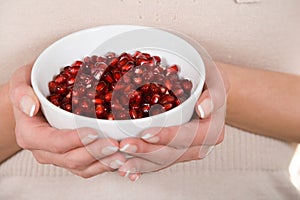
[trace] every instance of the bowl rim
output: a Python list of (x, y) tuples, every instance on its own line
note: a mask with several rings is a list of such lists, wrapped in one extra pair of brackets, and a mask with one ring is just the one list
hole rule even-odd
[[(66, 115), (66, 117), (74, 117), (85, 120), (91, 120), (103, 123), (109, 123), (113, 124), (118, 123), (125, 123), (134, 121), (136, 123), (145, 121), (146, 122), (153, 119), (157, 118), (163, 115), (171, 115), (175, 113), (179, 110), (182, 110), (184, 105), (189, 104), (193, 101), (193, 97), (194, 98), (198, 99), (198, 95), (200, 96), (203, 87), (206, 74), (205, 66), (202, 57), (195, 47), (191, 43), (177, 35), (171, 32), (162, 28), (156, 27), (152, 27), (148, 26), (115, 24), (116, 25), (110, 25), (98, 26), (81, 30), (75, 32), (62, 37), (54, 42), (45, 49), (42, 52), (35, 61), (32, 68), (31, 75), (31, 82), (33, 89), (39, 100), (41, 104), (49, 106), (50, 109), (54, 109), (56, 111), (60, 114)], [(45, 55), (49, 51), (57, 45), (65, 40), (78, 35), (93, 31), (99, 31), (109, 27), (131, 27), (137, 29), (145, 29), (149, 28), (152, 29), (156, 29), (173, 35), (183, 40), (198, 52), (203, 68), (202, 74), (199, 75), (203, 78), (203, 84), (198, 83), (194, 91), (184, 102), (172, 109), (162, 113), (155, 115), (143, 118), (133, 119), (115, 120), (101, 119), (79, 115), (62, 109), (56, 106), (49, 101), (42, 93), (39, 88), (37, 83), (37, 79), (34, 78), (37, 72), (38, 65), (40, 61)], [(182, 58), (192, 66), (196, 71), (200, 71), (192, 64), (187, 60), (180, 55), (176, 54), (176, 56), (180, 56)], [(42, 105), (42, 109), (44, 109)]]

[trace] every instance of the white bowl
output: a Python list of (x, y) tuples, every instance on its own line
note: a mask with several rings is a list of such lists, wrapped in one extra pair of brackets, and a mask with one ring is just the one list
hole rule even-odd
[[(194, 47), (176, 34), (156, 28), (126, 25), (112, 25), (93, 28), (77, 32), (67, 36), (59, 40), (43, 51), (36, 61), (33, 66), (31, 77), (32, 86), (37, 96), (40, 101), (42, 110), (50, 125), (59, 129), (74, 129), (82, 127), (90, 127), (99, 131), (99, 135), (113, 138), (118, 140), (129, 137), (138, 137), (141, 131), (151, 127), (165, 127), (183, 124), (190, 120), (194, 112), (194, 106), (201, 93), (203, 87), (205, 76), (205, 68), (200, 55)], [(183, 103), (175, 108), (161, 114), (145, 118), (130, 120), (105, 120), (86, 117), (73, 114), (57, 107), (47, 100), (47, 96), (49, 95), (48, 82), (52, 80), (53, 76), (59, 73), (62, 67), (69, 65), (76, 60), (81, 59), (87, 55), (103, 55), (108, 52), (115, 52), (119, 54), (123, 52), (133, 52), (138, 50), (162, 57), (169, 65), (177, 63), (180, 67), (180, 76), (190, 79), (193, 84), (192, 95)]]

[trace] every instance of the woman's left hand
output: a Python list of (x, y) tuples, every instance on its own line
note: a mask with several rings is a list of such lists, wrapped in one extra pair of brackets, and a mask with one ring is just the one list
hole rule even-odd
[(214, 146), (222, 142), (224, 137), (226, 102), (226, 95), (229, 88), (229, 84), (226, 80), (224, 72), (217, 68), (214, 64), (209, 66), (211, 62), (207, 62), (207, 72), (205, 89), (196, 104), (195, 109), (196, 112), (191, 121), (180, 126), (151, 128), (145, 131), (141, 134), (141, 138), (126, 138), (120, 142), (120, 151), (121, 151), (133, 157), (127, 160), (123, 166), (119, 168), (119, 175), (128, 177), (130, 180), (135, 181), (140, 177), (142, 173), (157, 171), (179, 162), (195, 160), (201, 159), (207, 156)]

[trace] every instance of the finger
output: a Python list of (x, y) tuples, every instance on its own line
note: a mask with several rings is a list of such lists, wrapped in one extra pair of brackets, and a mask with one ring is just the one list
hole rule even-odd
[(160, 170), (166, 167), (167, 166), (161, 166), (160, 164), (154, 163), (150, 161), (141, 158), (135, 157), (132, 158), (127, 160), (124, 165), (119, 168), (118, 172), (120, 176), (126, 177), (130, 177), (136, 174), (144, 173), (153, 172)]
[[(15, 71), (11, 79), (10, 84), (10, 98), (15, 112), (21, 111), (22, 112), (28, 116), (32, 117), (33, 116), (38, 112), (40, 104), (30, 85), (30, 76), (32, 65), (32, 63), (19, 68), (16, 72)], [(15, 116), (18, 117), (18, 115)]]
[[(84, 146), (84, 144), (88, 144), (96, 140), (99, 134), (94, 130), (90, 128), (82, 128), (75, 130), (60, 130), (50, 127), (49, 125), (42, 116), (36, 116), (32, 118), (25, 116), (22, 118), (20, 118), (15, 129), (16, 134), (17, 142), (19, 146), (25, 149), (34, 150), (34, 149), (47, 151), (55, 153), (64, 153), (72, 149)], [(27, 128), (30, 127), (30, 129)]]
[(213, 139), (211, 141), (205, 140), (210, 126), (210, 119), (211, 118), (199, 121), (199, 119), (193, 119), (192, 121), (180, 126), (176, 126), (160, 128), (151, 128), (145, 131), (141, 134), (141, 138), (147, 142), (162, 145), (166, 145), (177, 148), (186, 148), (192, 145), (197, 145), (205, 144), (209, 145), (216, 144), (217, 140)]
[[(39, 150), (34, 150), (32, 151), (34, 156), (39, 163), (44, 164), (53, 164), (57, 165), (61, 167), (72, 169), (82, 169), (94, 162), (117, 152), (118, 148), (118, 147), (112, 145), (113, 142), (111, 142), (107, 139), (100, 139), (84, 147), (77, 148), (62, 154), (55, 153)], [(116, 148), (111, 148), (114, 147)], [(97, 150), (99, 151), (94, 151)]]
[(122, 165), (124, 164), (126, 160), (124, 156), (125, 155), (119, 154), (121, 153), (116, 153), (102, 160), (98, 161), (96, 161), (86, 168), (82, 170), (73, 169), (69, 169), (71, 172), (75, 174), (84, 178), (88, 178), (101, 174), (105, 172), (109, 172), (117, 170), (115, 169), (116, 165), (114, 164), (107, 165), (106, 163), (116, 163), (116, 160), (122, 163)]
[(174, 162), (179, 159), (186, 150), (187, 149), (176, 149), (168, 146), (151, 144), (147, 143), (140, 139), (136, 138), (127, 138), (129, 139), (125, 139), (120, 142), (120, 151), (128, 154), (135, 157), (142, 158), (144, 159), (160, 165), (162, 166), (166, 166)]
[(142, 173), (138, 173), (140, 172), (136, 173), (133, 173), (128, 175), (128, 177), (132, 182), (136, 182), (139, 178), (140, 180), (140, 178), (142, 175)]

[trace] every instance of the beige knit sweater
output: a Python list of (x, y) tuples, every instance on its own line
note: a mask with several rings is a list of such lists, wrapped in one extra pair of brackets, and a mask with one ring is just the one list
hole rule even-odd
[[(183, 1), (175, 0), (171, 1), (157, 0), (153, 1), (139, 0), (120, 0), (116, 1), (94, 0), (67, 0), (63, 1), (55, 0), (39, 1), (34, 0), (9, 1), (0, 1), (0, 81), (7, 80), (13, 69), (34, 59), (45, 48), (57, 39), (67, 34), (84, 28), (108, 24), (133, 24), (171, 28), (186, 34), (201, 42), (215, 60), (220, 60), (236, 64), (300, 74), (300, 1), (296, 0), (238, 0), (191, 0)], [(277, 200), (286, 199), (300, 199), (299, 194), (289, 181), (288, 166), (294, 150), (292, 145), (276, 140), (248, 133), (232, 127), (227, 126), (225, 140), (206, 158), (200, 161), (195, 161), (177, 164), (159, 172), (143, 175), (139, 181), (134, 183), (120, 177), (114, 173), (106, 173), (87, 180), (75, 176), (63, 169), (54, 166), (37, 164), (29, 151), (22, 151), (0, 165), (0, 199), (19, 200), (26, 199), (76, 199), (167, 199), (264, 199)]]

